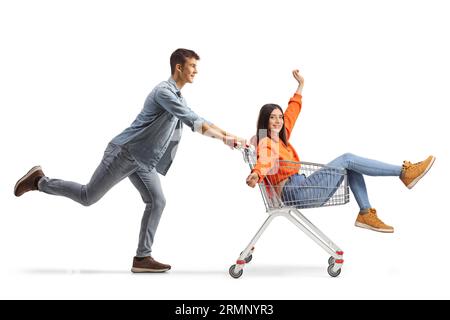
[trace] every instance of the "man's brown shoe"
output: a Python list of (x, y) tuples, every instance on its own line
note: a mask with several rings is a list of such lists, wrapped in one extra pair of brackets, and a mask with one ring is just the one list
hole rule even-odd
[(14, 195), (18, 197), (29, 191), (36, 190), (38, 189), (37, 184), (40, 179), (45, 176), (40, 166), (36, 166), (29, 170), (27, 174), (17, 181), (17, 182), (14, 188)]
[(423, 161), (413, 164), (408, 161), (404, 161), (402, 171), (400, 177), (401, 181), (405, 184), (406, 187), (410, 189), (426, 174), (433, 164), (435, 160), (435, 156), (430, 156)]
[(171, 269), (171, 265), (163, 264), (155, 260), (151, 257), (134, 257), (133, 262), (133, 266), (131, 270), (134, 273), (156, 273), (165, 272)]
[(376, 211), (374, 208), (370, 208), (367, 213), (363, 213), (362, 215), (362, 212), (359, 213), (355, 223), (355, 226), (368, 229), (371, 230), (386, 233), (393, 233), (395, 229), (391, 226), (387, 225), (377, 217)]

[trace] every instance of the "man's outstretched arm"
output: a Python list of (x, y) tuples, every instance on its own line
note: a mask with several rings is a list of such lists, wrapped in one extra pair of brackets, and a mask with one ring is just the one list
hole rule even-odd
[(156, 101), (166, 110), (175, 116), (192, 129), (192, 130), (213, 138), (219, 139), (226, 144), (231, 147), (235, 146), (235, 143), (239, 143), (246, 146), (246, 140), (231, 134), (199, 116), (192, 110), (177, 99), (173, 93), (166, 89), (162, 88), (156, 92)]
[(246, 139), (241, 138), (230, 133), (211, 123), (203, 122), (202, 125), (202, 133), (203, 135), (208, 136), (212, 138), (219, 139), (228, 146), (233, 147), (237, 144), (240, 144), (244, 146), (248, 144), (247, 143)]

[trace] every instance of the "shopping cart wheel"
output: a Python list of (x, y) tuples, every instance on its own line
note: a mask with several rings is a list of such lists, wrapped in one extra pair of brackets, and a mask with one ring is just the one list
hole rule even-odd
[(236, 265), (232, 265), (229, 269), (229, 273), (232, 277), (236, 279), (242, 276), (243, 272), (243, 269), (242, 269), (238, 272), (236, 273), (235, 271)]
[(335, 258), (333, 256), (329, 256), (331, 257), (328, 259), (328, 264), (330, 265), (335, 263)]
[(336, 270), (338, 271), (333, 271), (334, 263), (330, 265), (329, 264), (328, 270), (327, 268), (328, 274), (332, 277), (336, 277), (340, 275), (341, 271), (341, 269)]

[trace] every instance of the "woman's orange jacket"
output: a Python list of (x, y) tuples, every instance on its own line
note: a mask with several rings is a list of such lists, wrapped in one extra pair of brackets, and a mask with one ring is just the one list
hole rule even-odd
[(297, 153), (293, 147), (289, 142), (292, 130), (301, 110), (302, 102), (302, 96), (296, 92), (290, 100), (287, 108), (284, 114), (284, 125), (286, 130), (287, 146), (280, 138), (278, 142), (269, 137), (265, 137), (259, 141), (257, 148), (257, 161), (255, 166), (252, 171), (257, 173), (259, 177), (259, 182), (261, 182), (266, 176), (272, 185), (276, 185), (290, 176), (299, 172), (300, 164), (296, 163), (288, 163), (284, 161), (296, 162), (300, 161)]

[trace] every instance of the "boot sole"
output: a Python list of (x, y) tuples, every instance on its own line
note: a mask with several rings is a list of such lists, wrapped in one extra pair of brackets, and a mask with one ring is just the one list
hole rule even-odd
[(415, 185), (429, 170), (434, 163), (436, 158), (433, 155), (432, 159), (427, 167), (422, 174), (417, 177), (409, 184), (407, 186), (408, 189), (412, 189)]
[(37, 171), (39, 170), (43, 171), (42, 170), (41, 166), (35, 166), (29, 170), (21, 179), (19, 179), (15, 185), (14, 190), (14, 195), (18, 197), (22, 195), (17, 195), (17, 189), (20, 183), (21, 183), (31, 175)]
[(363, 223), (357, 222), (355, 222), (355, 226), (362, 228), (368, 229), (370, 230), (379, 232), (384, 233), (392, 233), (395, 231), (392, 229), (379, 229), (375, 228)]
[(131, 270), (131, 272), (136, 273), (162, 273), (167, 271), (171, 269), (170, 268), (162, 269), (156, 269), (138, 268), (134, 268), (134, 266)]

